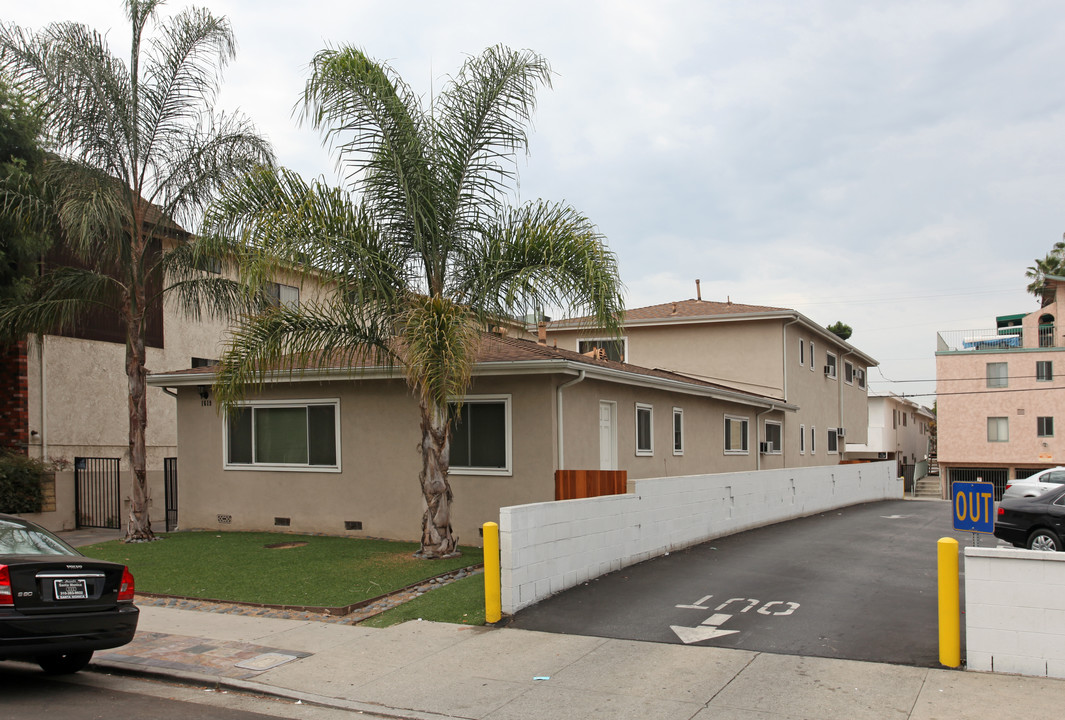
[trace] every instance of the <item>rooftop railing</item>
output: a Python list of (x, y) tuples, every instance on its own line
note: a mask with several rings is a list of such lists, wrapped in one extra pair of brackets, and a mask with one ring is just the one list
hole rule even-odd
[(1037, 338), (1026, 338), (1021, 327), (949, 331), (941, 331), (937, 333), (937, 352), (948, 352), (981, 351), (1000, 352), (1028, 348), (1056, 347), (1054, 325), (1039, 325)]

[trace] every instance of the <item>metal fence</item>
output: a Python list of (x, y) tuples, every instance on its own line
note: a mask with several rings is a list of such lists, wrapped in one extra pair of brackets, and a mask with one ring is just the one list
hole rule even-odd
[(96, 458), (76, 457), (74, 462), (76, 523), (76, 528), (96, 528), (121, 529), (120, 462), (120, 458)]
[[(1008, 470), (1004, 468), (949, 468), (949, 480), (952, 487), (954, 482), (989, 482), (994, 485), (995, 495), (995, 501), (1000, 500), (1009, 481)], [(953, 491), (950, 496), (953, 498)]]

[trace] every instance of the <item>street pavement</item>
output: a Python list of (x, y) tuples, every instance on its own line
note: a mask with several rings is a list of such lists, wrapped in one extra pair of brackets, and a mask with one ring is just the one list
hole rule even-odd
[(476, 627), (416, 621), (382, 629), (311, 619), (211, 611), (210, 607), (192, 609), (138, 599), (142, 611), (137, 637), (127, 646), (97, 653), (90, 668), (105, 672), (123, 672), (263, 694), (375, 715), (410, 719), (463, 718), (494, 720), (573, 718), (735, 720), (852, 720), (894, 718), (913, 720), (984, 720), (991, 717), (1056, 717), (1065, 698), (1065, 681), (924, 667), (788, 655), (720, 647), (668, 644), (506, 628)]
[(581, 718), (808, 720), (905, 718), (915, 720), (1057, 716), (1065, 696), (1065, 681), (844, 660), (781, 655), (724, 648), (653, 643), (522, 630), (413, 621), (383, 629), (323, 622), (205, 612), (145, 605), (137, 638), (129, 646), (96, 653), (93, 669), (130, 672), (288, 698), (293, 700), (400, 718), (482, 718), (486, 720)]

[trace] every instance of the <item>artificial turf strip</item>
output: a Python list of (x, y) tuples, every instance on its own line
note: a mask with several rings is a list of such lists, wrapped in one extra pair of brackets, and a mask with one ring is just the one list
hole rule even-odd
[(411, 620), (421, 620), (472, 625), (485, 625), (484, 574), (477, 574), (447, 584), (432, 590), (403, 604), (363, 621), (360, 625), (381, 628)]
[[(170, 534), (155, 542), (126, 544), (118, 540), (80, 548), (87, 556), (127, 564), (134, 576), (137, 592), (242, 602), (319, 607), (341, 607), (376, 597), (449, 571), (481, 563), (483, 556), (480, 548), (461, 547), (461, 557), (436, 560), (423, 560), (412, 557), (419, 544), (353, 538), (265, 533), (224, 532), (184, 532)], [(266, 545), (307, 543), (303, 546), (272, 550)]]

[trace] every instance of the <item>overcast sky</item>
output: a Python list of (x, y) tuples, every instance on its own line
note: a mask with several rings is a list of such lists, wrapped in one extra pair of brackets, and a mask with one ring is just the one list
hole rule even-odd
[[(334, 163), (313, 131), (298, 126), (292, 113), (314, 52), (328, 45), (351, 44), (392, 65), (426, 98), (470, 55), (498, 42), (546, 55), (556, 74), (553, 88), (540, 94), (528, 159), (521, 159), (520, 199), (565, 200), (593, 218), (618, 256), (629, 308), (695, 297), (695, 278), (701, 278), (703, 299), (794, 308), (821, 325), (841, 320), (855, 328), (850, 342), (882, 363), (869, 374), (871, 391), (928, 392), (934, 390), (936, 331), (994, 328), (994, 316), (1035, 310), (1023, 272), (1065, 232), (1065, 63), (1060, 50), (1065, 33), (1065, 5), (1059, 1), (779, 2), (475, 2), (212, 0), (200, 4), (230, 18), (239, 44), (237, 60), (227, 69), (218, 109), (243, 111), (272, 140), (280, 162), (305, 174), (335, 178)], [(1, 19), (37, 29), (56, 20), (76, 20), (106, 31), (120, 58), (128, 57), (128, 27), (119, 0), (49, 0), (7, 4)], [(164, 13), (192, 4), (171, 0)]]

